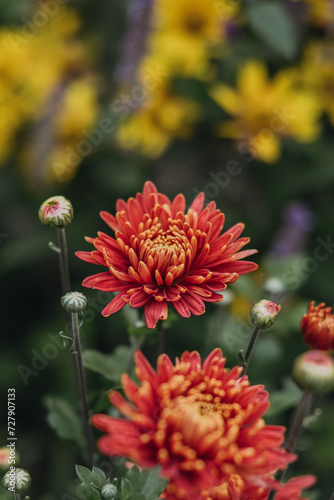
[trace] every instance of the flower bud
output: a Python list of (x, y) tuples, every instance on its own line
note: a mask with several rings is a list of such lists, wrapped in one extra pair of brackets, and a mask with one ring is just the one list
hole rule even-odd
[(301, 321), (301, 327), (305, 343), (312, 349), (328, 351), (334, 351), (334, 316), (331, 307), (325, 307), (325, 303), (322, 303), (315, 307), (315, 303), (313, 300), (308, 307), (308, 313), (304, 315)]
[(250, 312), (250, 316), (253, 326), (260, 329), (265, 329), (271, 327), (275, 320), (275, 319), (281, 308), (281, 306), (271, 301), (264, 299), (262, 299), (253, 306)]
[(55, 196), (46, 200), (41, 206), (39, 210), (39, 218), (42, 223), (50, 228), (62, 228), (66, 226), (72, 222), (74, 214), (73, 213), (73, 208), (71, 202), (62, 196)]
[(16, 493), (24, 493), (26, 489), (28, 489), (31, 483), (31, 478), (29, 474), (26, 470), (18, 468), (8, 470), (2, 480), (3, 485), (7, 489), (14, 487)]
[(107, 500), (112, 500), (116, 498), (117, 492), (118, 491), (116, 486), (112, 484), (105, 484), (102, 488), (101, 490), (101, 494), (104, 499)]
[(87, 304), (87, 300), (86, 296), (82, 293), (78, 292), (69, 292), (62, 296), (61, 299), (61, 304), (67, 312), (71, 313), (75, 313), (84, 311), (86, 308)]
[[(10, 460), (10, 451), (8, 447), (1, 447), (0, 450), (0, 470), (2, 470), (4, 471), (9, 469), (10, 467), (9, 458)], [(19, 456), (16, 450), (15, 451), (15, 463), (18, 463), (19, 461)]]
[(331, 356), (327, 353), (323, 351), (317, 351), (309, 351), (298, 356), (295, 360), (293, 367), (293, 377), (296, 383), (303, 389), (312, 393), (324, 393), (329, 392), (334, 389), (334, 362)]

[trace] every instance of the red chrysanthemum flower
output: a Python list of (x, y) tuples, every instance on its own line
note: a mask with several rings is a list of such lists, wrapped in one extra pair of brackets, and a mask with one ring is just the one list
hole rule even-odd
[(77, 256), (86, 262), (106, 266), (109, 270), (89, 277), (82, 282), (84, 286), (110, 292), (120, 292), (103, 310), (102, 315), (107, 316), (118, 311), (127, 303), (136, 309), (144, 305), (146, 322), (148, 328), (154, 328), (158, 320), (167, 318), (168, 310), (167, 304), (171, 303), (181, 316), (200, 315), (205, 311), (204, 302), (217, 302), (223, 299), (222, 295), (217, 293), (225, 289), (228, 283), (232, 283), (241, 275), (255, 270), (258, 266), (252, 262), (239, 262), (244, 258), (255, 253), (256, 250), (239, 251), (249, 242), (249, 238), (239, 238), (245, 226), (240, 223), (220, 235), (224, 224), (224, 214), (216, 209), (216, 205), (212, 200), (203, 210), (204, 200), (204, 193), (199, 193), (185, 214), (185, 200), (182, 194), (177, 195), (172, 202), (164, 195), (159, 193), (152, 182), (146, 182), (143, 191), (127, 201), (118, 200), (116, 206), (117, 212), (115, 217), (106, 212), (101, 212), (101, 217), (115, 233), (115, 239), (99, 231), (97, 238), (85, 238), (95, 246), (94, 252), (76, 252)]
[(125, 374), (121, 380), (128, 402), (117, 392), (111, 391), (110, 400), (127, 419), (113, 418), (100, 414), (94, 415), (91, 420), (93, 425), (107, 433), (98, 440), (98, 448), (103, 454), (125, 456), (140, 466), (147, 467), (162, 465), (162, 475), (171, 479), (165, 493), (168, 500), (190, 499), (195, 500), (213, 499), (226, 500), (241, 499), (243, 492), (269, 490), (279, 484), (272, 478), (278, 469), (283, 469), (297, 457), (281, 447), (284, 439), (284, 427), (265, 424), (262, 418), (268, 407), (268, 394), (261, 385), (251, 386), (247, 376), (240, 376), (243, 368), (235, 367), (229, 371), (225, 367), (225, 360), (220, 349), (214, 349), (202, 364), (200, 355), (196, 352), (186, 352), (173, 364), (167, 355), (161, 355), (158, 359), (156, 373), (139, 350), (135, 356), (137, 376), (140, 382), (139, 387)]
[(330, 351), (334, 350), (334, 317), (331, 307), (325, 307), (325, 303), (322, 303), (316, 306), (313, 300), (308, 307), (308, 313), (304, 315), (301, 321), (301, 326), (304, 339), (307, 345), (309, 345), (312, 349), (319, 350)]

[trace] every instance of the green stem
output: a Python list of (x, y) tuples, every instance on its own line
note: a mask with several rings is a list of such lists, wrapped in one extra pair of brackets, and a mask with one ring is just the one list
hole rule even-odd
[[(298, 437), (302, 428), (303, 421), (306, 415), (308, 414), (313, 401), (313, 394), (305, 390), (298, 405), (297, 409), (286, 443), (285, 447), (287, 451), (291, 453), (294, 451)], [(277, 481), (281, 482), (283, 476), (287, 469), (286, 469), (278, 471), (278, 473), (274, 476)], [(267, 500), (274, 500), (277, 490), (272, 490), (269, 495)]]
[(134, 366), (134, 354), (136, 350), (140, 348), (142, 343), (143, 343), (144, 338), (142, 337), (137, 337), (130, 335), (131, 351), (131, 355), (127, 366), (125, 372), (127, 372), (130, 376)]
[(163, 320), (160, 320), (158, 323), (157, 333), (158, 333), (157, 352), (156, 351), (157, 357), (157, 359), (160, 354), (164, 353), (165, 349), (165, 340), (164, 327)]
[(21, 500), (21, 497), (19, 493), (14, 493), (14, 500)]
[(250, 341), (244, 358), (243, 375), (245, 375), (247, 371), (252, 353), (259, 334), (260, 333), (260, 329), (256, 327), (255, 327), (253, 331), (252, 336)]
[(77, 381), (81, 405), (82, 423), (84, 433), (86, 440), (89, 464), (92, 467), (93, 455), (93, 442), (91, 428), (89, 422), (89, 410), (87, 394), (87, 388), (85, 375), (82, 358), (82, 354), (79, 330), (78, 317), (78, 313), (71, 313), (72, 327), (72, 332), (74, 344), (74, 352)]
[(65, 295), (66, 293), (71, 291), (70, 277), (69, 275), (68, 254), (65, 229), (66, 228), (57, 228), (58, 238), (58, 242), (60, 250), (59, 257), (60, 270), (61, 282), (62, 294)]

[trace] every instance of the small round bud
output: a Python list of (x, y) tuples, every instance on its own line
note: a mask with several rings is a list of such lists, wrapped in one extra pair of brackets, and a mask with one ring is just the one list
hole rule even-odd
[(102, 487), (101, 492), (101, 494), (104, 499), (107, 500), (112, 500), (116, 498), (117, 492), (118, 491), (116, 486), (112, 484), (106, 484)]
[(3, 484), (6, 489), (14, 488), (16, 493), (24, 493), (26, 489), (28, 489), (31, 483), (31, 478), (29, 474), (25, 469), (16, 468), (8, 471), (3, 478), (2, 481)]
[(250, 312), (250, 316), (253, 326), (260, 329), (265, 329), (271, 327), (275, 320), (275, 319), (281, 308), (281, 306), (271, 301), (264, 299), (262, 299), (253, 306)]
[(87, 304), (87, 300), (86, 296), (82, 293), (78, 292), (68, 292), (68, 293), (61, 297), (61, 304), (67, 312), (71, 313), (75, 313), (84, 311), (86, 308)]
[(73, 213), (73, 208), (71, 202), (62, 196), (55, 196), (46, 200), (41, 206), (39, 210), (39, 218), (42, 223), (50, 228), (62, 228), (66, 226), (72, 222), (74, 214)]
[(329, 392), (334, 389), (334, 362), (331, 356), (327, 353), (323, 351), (314, 351), (309, 351), (298, 356), (295, 360), (293, 367), (293, 377), (296, 383), (303, 389), (312, 393), (324, 393)]

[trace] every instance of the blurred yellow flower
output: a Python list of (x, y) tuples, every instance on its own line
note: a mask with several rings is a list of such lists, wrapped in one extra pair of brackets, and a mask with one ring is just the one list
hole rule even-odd
[[(27, 146), (24, 142), (19, 145), (21, 160), (24, 159), (24, 174), (39, 182), (51, 181), (54, 176), (50, 174), (49, 159), (66, 153), (61, 149), (79, 139), (82, 129), (93, 125), (98, 113), (96, 85), (92, 85), (87, 75), (88, 59), (86, 46), (75, 37), (80, 25), (80, 21), (75, 11), (62, 7), (39, 28), (32, 23), (28, 26), (0, 29), (0, 164), (15, 153), (14, 147), (18, 132), (23, 128), (27, 139)], [(76, 171), (72, 169), (70, 177)]]
[(229, 22), (236, 17), (239, 11), (239, 4), (231, 0), (177, 0), (157, 0), (154, 5), (153, 18), (153, 28), (148, 40), (148, 48), (150, 53), (156, 55), (168, 67), (169, 71), (175, 74), (208, 78), (212, 71), (210, 67), (210, 58), (216, 54), (218, 44), (223, 51), (221, 44), (226, 36), (226, 27)]
[(23, 169), (38, 177), (38, 181), (45, 183), (56, 182), (68, 182), (75, 174), (78, 166), (84, 157), (92, 152), (93, 146), (87, 136), (94, 125), (99, 111), (96, 97), (97, 91), (95, 83), (87, 78), (80, 78), (70, 82), (60, 90), (56, 105), (49, 120), (44, 113), (50, 111), (47, 105), (40, 115), (36, 115), (36, 131), (42, 126), (48, 127), (47, 134), (50, 143), (48, 148), (44, 151), (43, 137), (37, 134), (36, 141), (31, 141), (22, 153), (21, 162)]
[(157, 157), (162, 154), (174, 137), (186, 138), (191, 132), (193, 123), (195, 122), (199, 114), (199, 110), (197, 105), (191, 101), (174, 93), (170, 84), (167, 79), (162, 79), (150, 92), (145, 100), (119, 127), (116, 136), (116, 138), (121, 147), (128, 149), (137, 149), (146, 155), (153, 157)]
[(277, 160), (280, 153), (280, 137), (290, 137), (299, 142), (310, 142), (316, 139), (320, 131), (320, 126), (318, 120), (320, 113), (320, 106), (318, 96), (308, 89), (297, 87), (297, 73), (293, 70), (283, 70), (276, 74), (273, 78), (269, 79), (266, 67), (261, 61), (250, 60), (240, 68), (237, 77), (236, 89), (220, 83), (211, 89), (211, 97), (226, 111), (230, 114), (233, 119), (222, 123), (217, 130), (219, 136), (234, 138), (239, 142), (239, 152), (248, 152), (255, 157), (269, 163)]
[(299, 74), (303, 84), (313, 88), (318, 94), (321, 105), (324, 112), (327, 113), (332, 125), (334, 126), (334, 43), (322, 42), (313, 42), (306, 48)]

